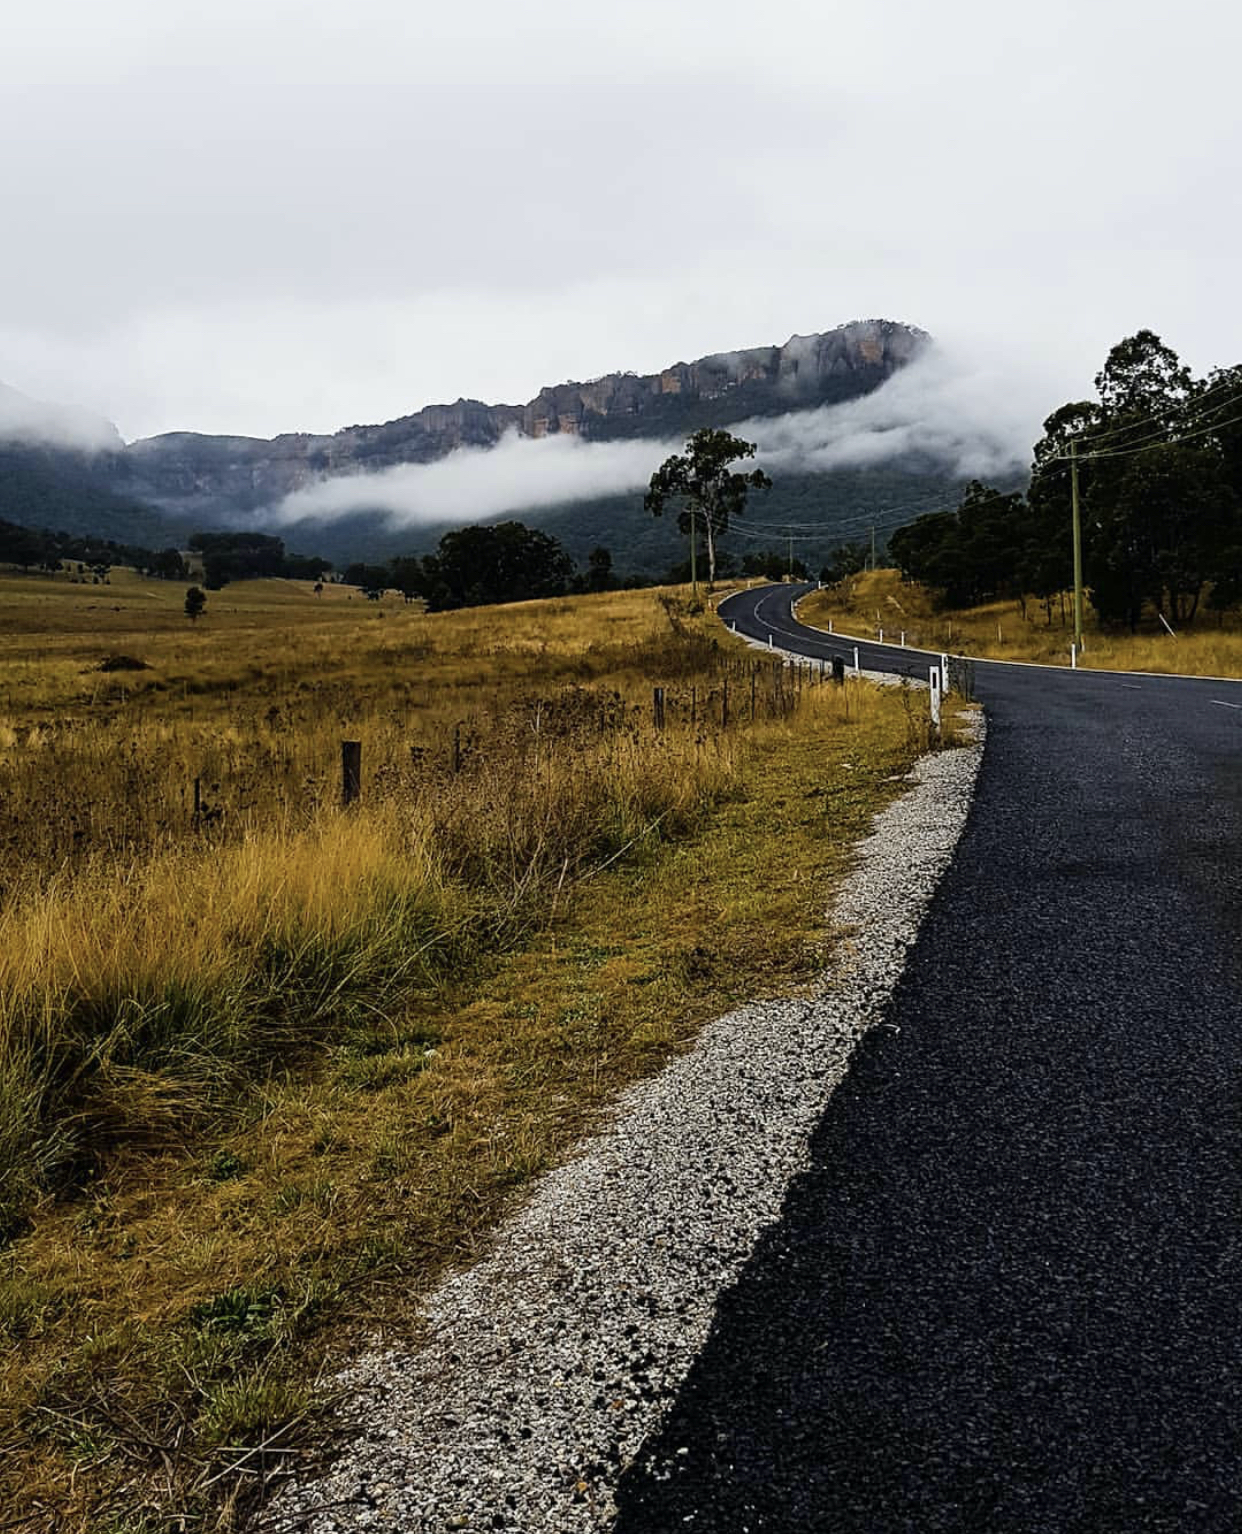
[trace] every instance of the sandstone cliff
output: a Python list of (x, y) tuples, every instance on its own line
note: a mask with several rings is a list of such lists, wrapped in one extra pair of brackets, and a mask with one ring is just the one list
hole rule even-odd
[(112, 478), (127, 491), (197, 525), (218, 514), (273, 505), (289, 493), (329, 476), (373, 471), (399, 464), (431, 462), (462, 446), (492, 447), (509, 429), (531, 437), (567, 432), (594, 440), (631, 436), (676, 437), (706, 424), (724, 425), (758, 415), (774, 415), (855, 398), (877, 387), (927, 345), (928, 337), (916, 328), (883, 319), (847, 324), (825, 333), (793, 337), (783, 345), (717, 354), (648, 375), (615, 373), (584, 383), (570, 382), (543, 389), (527, 405), (487, 405), (474, 399), (432, 406), (384, 424), (351, 426), (331, 435), (285, 434), (269, 440), (178, 432), (134, 442), (119, 455)]

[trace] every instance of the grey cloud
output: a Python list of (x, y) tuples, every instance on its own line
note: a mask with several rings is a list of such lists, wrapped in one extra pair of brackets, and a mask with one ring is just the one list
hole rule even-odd
[(92, 452), (119, 448), (122, 444), (116, 428), (108, 421), (86, 410), (31, 398), (0, 382), (0, 440), (74, 448)]
[(134, 435), (177, 429), (264, 434), (393, 417), (456, 393), (526, 399), (545, 383), (765, 342), (866, 314), (901, 315), (952, 341), (987, 327), (1003, 337), (1008, 373), (1057, 369), (1053, 399), (1081, 391), (1109, 343), (1145, 324), (1160, 330), (1200, 369), (1242, 356), (1233, 256), (1242, 224), (1232, 192), (1241, 109), (1234, 79), (1242, 19), (1218, 0), (1183, 0), (1174, 30), (1156, 0), (1048, 1), (1037, 10), (960, 0), (935, 8), (897, 0), (850, 8), (774, 0), (762, 12), (724, 0), (531, 10), (492, 0), (429, 9), (394, 1), (234, 0), (59, 0), (9, 10), (0, 62), (0, 207), (0, 374), (31, 395), (86, 401)]

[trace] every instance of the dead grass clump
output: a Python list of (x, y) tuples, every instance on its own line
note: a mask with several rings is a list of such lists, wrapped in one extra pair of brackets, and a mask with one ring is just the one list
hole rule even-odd
[(104, 673), (127, 672), (137, 672), (151, 669), (148, 663), (136, 657), (118, 653), (113, 653), (102, 658), (95, 669)]

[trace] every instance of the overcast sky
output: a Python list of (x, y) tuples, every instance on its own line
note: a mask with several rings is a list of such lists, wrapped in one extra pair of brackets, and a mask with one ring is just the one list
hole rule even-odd
[(1160, 331), (1197, 369), (1242, 360), (1242, 305), (1237, 304), (1241, 21), (1221, 0), (982, 3), (636, 0), (614, 7), (463, 0), (440, 6), (397, 0), (49, 0), (7, 11), (0, 57), (0, 379), (32, 395), (84, 405), (112, 418), (127, 438), (178, 428), (263, 434), (386, 419), (458, 395), (522, 401), (546, 383), (782, 340), (861, 316), (914, 322), (1050, 408), (1086, 390), (1110, 343), (1145, 324)]

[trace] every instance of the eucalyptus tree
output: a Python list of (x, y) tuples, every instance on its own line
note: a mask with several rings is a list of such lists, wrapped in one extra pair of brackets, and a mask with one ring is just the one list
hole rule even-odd
[(743, 514), (750, 490), (770, 488), (771, 481), (761, 469), (738, 473), (730, 466), (742, 459), (753, 457), (756, 446), (721, 429), (706, 427), (695, 432), (686, 443), (684, 452), (670, 456), (652, 475), (643, 506), (656, 517), (662, 515), (669, 501), (680, 501), (679, 530), (690, 535), (692, 578), (695, 582), (696, 541), (700, 526), (706, 542), (709, 570), (709, 590), (715, 582), (718, 540), (728, 531), (731, 521)]

